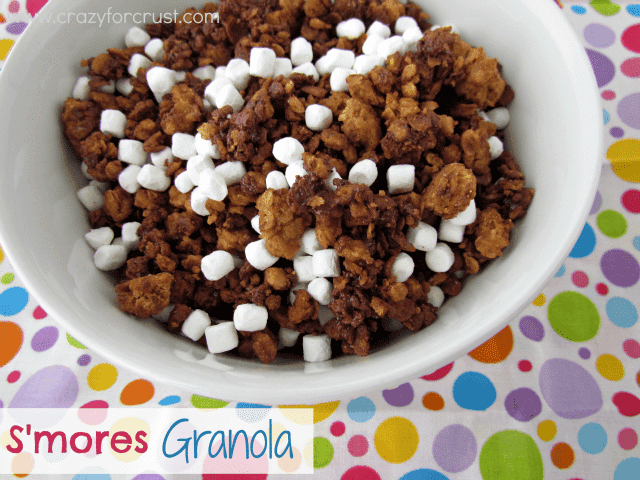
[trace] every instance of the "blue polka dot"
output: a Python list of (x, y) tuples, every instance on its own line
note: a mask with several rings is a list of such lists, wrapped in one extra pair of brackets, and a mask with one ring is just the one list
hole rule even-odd
[(640, 458), (635, 457), (631, 457), (622, 461), (616, 468), (614, 474), (614, 480), (637, 480), (638, 476), (637, 475), (638, 471), (640, 471)]
[(636, 236), (635, 238), (634, 236), (632, 243), (635, 249), (639, 251), (640, 251), (640, 236)]
[(236, 404), (236, 408), (243, 409), (241, 408), (252, 409), (268, 409), (272, 407), (268, 406), (265, 406), (267, 405), (248, 403), (240, 402)]
[(450, 480), (446, 476), (439, 472), (431, 469), (419, 469), (407, 473), (400, 478), (400, 480)]
[(638, 312), (633, 303), (626, 299), (621, 297), (611, 297), (606, 304), (606, 313), (612, 323), (619, 327), (628, 328), (634, 326), (638, 320)]
[(602, 426), (596, 423), (588, 423), (581, 427), (578, 433), (578, 443), (583, 451), (590, 454), (597, 454), (602, 452), (605, 448), (607, 444), (607, 436), (606, 432)]
[(20, 287), (13, 287), (6, 290), (0, 294), (0, 315), (7, 316), (15, 315), (24, 309), (28, 302), (29, 296), (26, 290)]
[(366, 397), (364, 396), (351, 400), (347, 406), (347, 412), (350, 419), (359, 423), (363, 423), (369, 420), (374, 416), (376, 409), (374, 402)]
[(173, 405), (178, 403), (182, 400), (179, 396), (173, 395), (172, 396), (168, 396), (159, 401), (159, 405), (165, 406), (169, 405)]
[(571, 10), (575, 13), (579, 15), (584, 15), (587, 11), (585, 7), (576, 5), (571, 7)]
[(626, 7), (627, 12), (633, 16), (638, 17), (640, 17), (640, 5), (638, 4), (631, 4)]
[(569, 255), (569, 257), (574, 258), (582, 258), (587, 256), (592, 253), (595, 248), (596, 243), (596, 239), (594, 229), (587, 222), (583, 229), (581, 234)]
[(565, 271), (566, 270), (564, 265), (562, 265), (558, 271), (557, 273), (556, 271), (555, 277), (562, 277), (564, 275)]
[(99, 473), (101, 474), (91, 473), (80, 473), (75, 475), (72, 479), (73, 480), (111, 480), (111, 476), (109, 474), (105, 474)]
[(470, 410), (485, 410), (491, 406), (496, 400), (496, 390), (490, 379), (481, 373), (469, 371), (462, 374), (455, 380), (453, 387), (453, 396), (456, 403), (461, 407)]
[(606, 111), (608, 110), (603, 109), (603, 115), (604, 125), (606, 125), (609, 123), (610, 119), (610, 114)]

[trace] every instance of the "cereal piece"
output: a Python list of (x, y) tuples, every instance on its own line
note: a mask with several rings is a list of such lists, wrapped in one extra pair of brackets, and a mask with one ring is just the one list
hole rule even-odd
[(209, 199), (202, 191), (200, 187), (196, 187), (191, 191), (190, 198), (190, 205), (192, 210), (199, 215), (207, 217), (211, 214), (206, 207), (206, 204)]
[(287, 58), (276, 58), (274, 63), (274, 67), (273, 76), (275, 78), (281, 75), (287, 78), (290, 76), (293, 70), (293, 66), (291, 60)]
[(147, 69), (151, 66), (152, 62), (146, 56), (136, 53), (131, 57), (128, 69), (129, 74), (133, 77), (137, 77), (138, 71), (140, 69)]
[(150, 38), (149, 34), (140, 28), (135, 26), (128, 30), (125, 36), (125, 44), (127, 48), (145, 46), (146, 43), (149, 42)]
[(437, 308), (438, 308), (443, 304), (445, 297), (444, 293), (440, 287), (436, 286), (431, 286), (429, 291), (427, 295), (427, 301), (432, 305)]
[(286, 190), (275, 190), (269, 189), (262, 194), (258, 200), (257, 207), (260, 213), (260, 223), (261, 237), (266, 239), (266, 248), (275, 256), (292, 259), (299, 249), (299, 241), (309, 223), (305, 219), (295, 215), (286, 200), (290, 193)]
[(298, 282), (307, 283), (318, 277), (314, 274), (313, 267), (313, 257), (310, 255), (302, 255), (293, 258), (293, 265), (298, 281)]
[(103, 193), (94, 185), (89, 185), (82, 188), (77, 191), (77, 197), (87, 210), (91, 211), (99, 208), (104, 205)]
[(322, 362), (331, 359), (331, 340), (329, 336), (325, 334), (315, 335), (308, 334), (303, 336), (303, 357), (306, 362)]
[(89, 77), (85, 76), (80, 76), (76, 82), (75, 86), (74, 86), (72, 95), (74, 99), (79, 100), (89, 100), (90, 88), (89, 81), (90, 81)]
[(184, 171), (175, 177), (174, 182), (177, 189), (182, 193), (187, 193), (192, 190), (195, 186), (190, 177), (188, 171)]
[(150, 157), (152, 164), (166, 172), (167, 168), (167, 165), (172, 163), (174, 158), (172, 152), (172, 148), (166, 147), (158, 152), (154, 152), (150, 154)]
[(419, 28), (418, 24), (414, 18), (409, 16), (401, 16), (396, 20), (394, 28), (395, 33), (399, 35), (403, 35), (408, 29), (413, 28)]
[(265, 270), (265, 274), (264, 278), (265, 284), (269, 285), (273, 289), (281, 291), (288, 290), (291, 286), (291, 275), (281, 268), (276, 268), (272, 267)]
[(276, 190), (281, 189), (288, 189), (289, 187), (285, 174), (279, 171), (275, 170), (266, 175), (266, 189), (274, 189)]
[(490, 155), (491, 160), (495, 160), (503, 153), (504, 149), (502, 141), (496, 136), (491, 136), (488, 140)]
[(111, 244), (114, 238), (114, 234), (113, 230), (109, 227), (100, 227), (102, 228), (92, 229), (84, 235), (84, 237), (88, 244), (95, 250), (96, 250), (102, 246)]
[(476, 200), (472, 199), (468, 207), (463, 211), (459, 213), (454, 217), (449, 220), (451, 224), (456, 225), (464, 226), (472, 224), (476, 219), (476, 206), (475, 201)]
[(271, 254), (267, 249), (265, 239), (262, 239), (248, 244), (245, 249), (245, 256), (247, 261), (257, 270), (264, 270), (272, 266), (278, 259), (278, 257)]
[(273, 73), (275, 65), (276, 54), (271, 48), (261, 48), (255, 47), (251, 49), (249, 62), (250, 70), (250, 75), (265, 78), (273, 76)]
[(344, 68), (338, 67), (331, 73), (330, 80), (331, 91), (349, 91), (349, 86), (346, 80), (349, 75), (355, 74), (355, 70)]
[(129, 96), (134, 89), (130, 78), (124, 78), (119, 80), (117, 80), (115, 85), (118, 92), (125, 96)]
[(336, 277), (340, 275), (340, 265), (338, 253), (335, 249), (325, 249), (314, 252), (313, 257), (313, 275), (317, 277)]
[(226, 106), (231, 106), (234, 112), (238, 112), (242, 108), (244, 104), (244, 99), (233, 85), (229, 84), (222, 87), (218, 92), (215, 97), (215, 103), (218, 108), (222, 108)]
[(303, 145), (296, 139), (292, 137), (286, 137), (280, 139), (273, 144), (273, 156), (279, 161), (287, 165), (290, 165), (297, 161), (302, 161), (302, 155), (305, 150)]
[(397, 52), (403, 55), (406, 53), (407, 45), (403, 39), (401, 35), (396, 35), (386, 39), (379, 43), (377, 49), (376, 54), (386, 58), (391, 55)]
[(451, 223), (452, 222), (448, 220), (444, 219), (440, 223), (438, 235), (439, 240), (446, 242), (457, 243), (461, 243), (463, 239), (464, 235), (465, 227)]
[[(193, 76), (201, 80), (205, 81), (214, 79), (216, 75), (216, 68), (210, 65), (200, 67), (194, 70), (192, 73)], [(226, 67), (222, 67), (224, 68), (222, 75), (226, 76)]]
[(203, 194), (210, 199), (220, 202), (226, 198), (228, 194), (227, 184), (224, 177), (217, 170), (206, 168), (199, 176), (198, 181), (198, 185), (202, 194)]
[(331, 294), (333, 290), (333, 285), (330, 281), (325, 278), (317, 278), (309, 282), (307, 290), (312, 297), (321, 305), (328, 305), (331, 300)]
[(305, 111), (305, 123), (308, 128), (313, 131), (321, 131), (329, 127), (333, 120), (333, 113), (328, 107), (317, 104), (310, 104)]
[(285, 176), (288, 183), (291, 188), (299, 177), (303, 177), (309, 174), (304, 167), (304, 162), (301, 160), (297, 160), (288, 165), (285, 171)]
[[(292, 305), (295, 303), (296, 296), (297, 296), (295, 292), (299, 290), (306, 290), (308, 286), (308, 283), (300, 282), (299, 279), (297, 284), (291, 288), (288, 296), (289, 304)], [(314, 279), (316, 278), (315, 276)]]
[(372, 34), (373, 35), (368, 35), (365, 41), (362, 46), (362, 50), (363, 54), (368, 55), (376, 55), (379, 45), (385, 38), (380, 35)]
[(163, 97), (171, 92), (173, 87), (177, 82), (175, 71), (164, 67), (154, 66), (147, 70), (146, 75), (147, 84), (158, 100), (161, 101)]
[(127, 257), (127, 251), (124, 246), (112, 245), (103, 245), (97, 249), (94, 255), (94, 262), (97, 268), (104, 271), (110, 271), (121, 267), (126, 263)]
[(425, 256), (427, 267), (434, 272), (447, 272), (453, 265), (455, 258), (455, 256), (451, 249), (447, 244), (438, 242), (433, 250), (427, 252)]
[(394, 194), (411, 192), (414, 188), (415, 176), (415, 165), (392, 165), (387, 172), (387, 184), (389, 193)]
[(311, 228), (305, 231), (300, 240), (300, 244), (301, 250), (305, 253), (309, 255), (313, 255), (317, 251), (321, 250), (323, 248), (318, 241), (316, 236), (315, 229)]
[(268, 311), (266, 307), (250, 303), (237, 306), (233, 315), (233, 322), (237, 331), (244, 331), (253, 332), (262, 330), (266, 327), (268, 318)]
[(217, 250), (202, 258), (201, 263), (201, 269), (202, 273), (208, 280), (215, 281), (222, 279), (235, 268), (232, 256), (230, 253), (222, 250)]
[[(122, 284), (116, 285), (116, 291), (118, 294), (118, 300), (120, 308), (124, 312), (133, 314), (139, 317), (144, 318), (159, 314), (170, 302), (171, 287), (173, 283), (173, 276), (168, 273), (164, 272), (156, 275), (149, 275), (131, 280)], [(177, 309), (174, 309), (171, 314), (175, 314)]]
[(413, 260), (406, 252), (400, 252), (396, 257), (391, 267), (391, 274), (396, 277), (396, 282), (402, 283), (409, 279), (409, 278), (413, 273), (415, 265)]
[(502, 250), (510, 243), (509, 237), (514, 223), (509, 219), (503, 219), (497, 210), (490, 208), (480, 211), (476, 231), (476, 239), (474, 244), (479, 253), (488, 258), (496, 258), (502, 254)]
[(486, 113), (487, 121), (495, 124), (497, 129), (501, 130), (507, 127), (510, 121), (510, 117), (508, 109), (504, 107), (498, 107), (490, 110)]
[(389, 38), (391, 34), (391, 30), (388, 25), (387, 25), (377, 20), (376, 19), (369, 27), (367, 31), (367, 37), (374, 35), (378, 35), (384, 38)]
[(214, 159), (221, 159), (221, 154), (217, 146), (210, 140), (203, 139), (200, 133), (195, 134), (195, 144), (196, 150), (198, 155), (207, 155)]
[(139, 189), (141, 185), (138, 181), (138, 176), (142, 168), (137, 165), (129, 165), (121, 171), (118, 177), (118, 182), (121, 187), (127, 192), (131, 194), (136, 193)]
[(207, 346), (210, 353), (215, 354), (227, 352), (239, 346), (239, 337), (234, 322), (226, 321), (207, 327), (204, 332)]
[(231, 60), (230, 60), (225, 71), (225, 75), (233, 84), (238, 91), (246, 89), (250, 79), (249, 67), (249, 63), (242, 59), (236, 58)]
[(316, 62), (316, 68), (321, 76), (332, 72), (338, 67), (349, 69), (352, 67), (355, 59), (354, 51), (335, 48), (331, 48), (327, 53)]
[(154, 319), (162, 323), (166, 324), (169, 322), (169, 318), (171, 314), (171, 313), (175, 307), (174, 305), (170, 305), (166, 307), (161, 311), (161, 312), (153, 316)]
[(197, 155), (197, 152), (195, 146), (195, 136), (188, 134), (178, 132), (172, 135), (172, 148), (171, 146), (173, 156), (182, 159), (189, 159)]
[(192, 311), (182, 325), (181, 330), (182, 334), (194, 341), (198, 341), (205, 333), (206, 328), (211, 327), (211, 319), (208, 313), (201, 309), (197, 309)]
[(167, 190), (171, 185), (171, 178), (166, 175), (165, 171), (153, 165), (147, 164), (142, 167), (137, 176), (138, 183), (143, 187), (154, 191), (161, 192)]
[(286, 328), (280, 328), (279, 333), (278, 331), (279, 343), (278, 348), (286, 348), (295, 346), (299, 337), (300, 333), (299, 331)]
[(292, 73), (297, 73), (313, 77), (315, 82), (319, 81), (320, 76), (318, 71), (314, 65), (314, 64), (310, 62), (305, 63), (301, 64), (293, 69)]
[(200, 177), (204, 171), (209, 170), (214, 170), (215, 168), (214, 164), (211, 158), (207, 155), (202, 154), (200, 155), (194, 155), (189, 158), (186, 166), (187, 172), (191, 180), (194, 185), (199, 185), (200, 181)]
[(428, 252), (434, 249), (437, 243), (438, 233), (434, 227), (421, 221), (419, 221), (417, 226), (408, 228), (406, 236), (408, 242), (416, 248), (416, 250)]
[(378, 172), (375, 162), (369, 159), (365, 159), (358, 162), (350, 169), (348, 178), (349, 182), (356, 184), (363, 184), (369, 187), (374, 183), (377, 178)]
[(291, 41), (290, 52), (291, 63), (295, 67), (297, 67), (307, 63), (312, 62), (313, 56), (312, 45), (303, 37), (299, 37)]
[(452, 163), (447, 165), (438, 172), (422, 195), (422, 201), (424, 206), (432, 210), (438, 215), (446, 219), (450, 219), (466, 209), (476, 194), (476, 178), (472, 171), (459, 163)]
[(148, 41), (145, 46), (144, 51), (145, 53), (151, 60), (159, 62), (162, 61), (165, 53), (164, 49), (164, 45), (162, 40), (158, 38), (155, 38)]
[(336, 33), (338, 37), (345, 37), (349, 39), (356, 39), (362, 35), (365, 31), (365, 25), (363, 21), (358, 18), (350, 18), (352, 19), (345, 20), (339, 23), (336, 27)]
[(214, 105), (217, 105), (216, 101), (216, 97), (223, 87), (230, 85), (233, 86), (233, 83), (226, 76), (226, 67), (224, 67), (224, 70), (220, 70), (221, 74), (222, 75), (218, 75), (218, 70), (216, 70), (216, 75), (213, 81), (210, 82), (205, 89), (204, 93), (204, 97), (208, 100)]
[(415, 26), (409, 28), (403, 32), (402, 37), (405, 42), (407, 46), (407, 52), (417, 52), (417, 48), (418, 42), (423, 38), (423, 34), (419, 27)]
[(125, 128), (127, 121), (126, 116), (118, 110), (108, 109), (102, 111), (100, 122), (100, 131), (106, 135), (111, 135), (121, 139), (125, 137)]
[(259, 235), (261, 232), (259, 226), (259, 215), (255, 215), (251, 220), (251, 225), (255, 232), (256, 231)]
[(137, 248), (139, 241), (138, 230), (141, 225), (139, 222), (132, 222), (123, 223), (121, 233), (121, 239), (125, 248), (129, 251)]
[(127, 163), (140, 166), (146, 163), (148, 156), (147, 152), (144, 149), (143, 143), (137, 140), (123, 139), (119, 141), (118, 148), (118, 159)]

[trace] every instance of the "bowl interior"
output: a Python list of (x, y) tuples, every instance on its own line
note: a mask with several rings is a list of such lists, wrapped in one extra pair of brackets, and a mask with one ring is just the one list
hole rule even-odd
[(94, 351), (153, 380), (214, 398), (284, 404), (323, 401), (395, 384), (426, 374), (462, 355), (494, 334), (531, 301), (560, 265), (580, 233), (596, 189), (600, 171), (601, 129), (596, 85), (584, 52), (555, 4), (536, 0), (449, 0), (445, 2), (416, 1), (432, 16), (432, 23), (453, 24), (467, 43), (483, 46), (490, 57), (497, 57), (503, 66), (503, 74), (517, 94), (510, 108), (509, 144), (536, 194), (526, 218), (517, 225), (509, 251), (466, 285), (461, 294), (441, 308), (439, 321), (418, 334), (396, 336), (389, 344), (365, 358), (351, 356), (311, 365), (295, 359), (279, 359), (271, 366), (222, 355), (213, 357), (200, 347), (161, 330), (151, 322), (138, 321), (118, 310), (112, 281), (93, 266), (92, 251), (82, 238), (88, 227), (86, 214), (74, 194), (86, 182), (62, 135), (59, 120), (61, 106), (81, 72), (79, 62), (121, 43), (130, 23), (89, 24), (68, 21), (67, 12), (174, 12), (194, 4), (169, 0), (139, 0), (133, 4), (124, 0), (74, 0), (65, 2), (50, 2), (38, 15), (58, 22), (33, 21), (16, 45), (0, 77), (0, 172), (0, 242), (27, 288), (67, 330)]

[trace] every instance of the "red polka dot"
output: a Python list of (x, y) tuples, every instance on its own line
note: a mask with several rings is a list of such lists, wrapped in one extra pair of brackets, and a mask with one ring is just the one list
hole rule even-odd
[(12, 1), (8, 6), (8, 11), (11, 13), (18, 13), (20, 9), (20, 3), (17, 1)]
[(37, 320), (39, 320), (44, 318), (48, 315), (47, 314), (39, 305), (34, 311), (33, 313), (33, 317)]
[(364, 455), (368, 452), (368, 441), (364, 436), (360, 435), (354, 435), (349, 441), (347, 447), (350, 454), (355, 457), (360, 457)]
[(342, 475), (341, 480), (380, 480), (380, 476), (375, 470), (370, 467), (366, 466), (359, 465), (352, 467), (348, 470)]
[(607, 286), (603, 283), (598, 283), (595, 288), (597, 293), (604, 296), (605, 295), (607, 294), (609, 290)]
[(640, 53), (640, 24), (630, 25), (622, 34), (621, 37), (621, 41), (624, 47), (631, 51), (636, 53)]
[(7, 377), (7, 382), (10, 383), (14, 383), (18, 381), (21, 375), (22, 374), (18, 371), (12, 371)]
[(432, 373), (428, 375), (422, 376), (421, 378), (428, 381), (436, 381), (441, 379), (445, 377), (453, 368), (454, 362), (448, 364)]
[(584, 288), (584, 287), (588, 286), (589, 280), (589, 279), (585, 272), (577, 270), (579, 271), (573, 271), (571, 278), (574, 285), (580, 288)]
[(523, 372), (528, 372), (532, 369), (532, 365), (530, 361), (526, 360), (521, 360), (518, 364), (518, 368)]
[(612, 91), (610, 90), (604, 90), (601, 95), (604, 100), (612, 100), (616, 98), (616, 94)]
[(623, 342), (623, 349), (628, 356), (632, 358), (636, 359), (640, 358), (640, 343), (633, 339), (628, 339)]
[(620, 69), (623, 74), (628, 77), (632, 78), (636, 78), (640, 77), (640, 58), (630, 58), (626, 60), (621, 64)]
[(638, 436), (634, 429), (630, 428), (624, 428), (619, 432), (618, 437), (618, 445), (625, 450), (630, 450), (636, 447), (638, 443)]
[(631, 213), (638, 214), (640, 213), (640, 190), (634, 189), (630, 189), (625, 191), (621, 197), (621, 202), (624, 208)]
[(331, 425), (330, 430), (331, 434), (337, 437), (338, 437), (344, 434), (346, 429), (344, 423), (340, 421), (336, 421)]

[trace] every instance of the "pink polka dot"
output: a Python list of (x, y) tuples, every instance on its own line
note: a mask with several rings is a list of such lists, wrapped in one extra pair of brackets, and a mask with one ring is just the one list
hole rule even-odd
[(523, 372), (528, 372), (532, 369), (532, 365), (530, 361), (526, 360), (521, 360), (518, 364), (518, 368)]
[(616, 98), (616, 94), (612, 91), (610, 90), (604, 90), (601, 95), (604, 100), (612, 100)]
[(346, 428), (344, 423), (340, 421), (336, 421), (331, 425), (330, 430), (331, 434), (337, 437), (342, 436), (345, 432)]
[(626, 60), (621, 64), (620, 69), (622, 73), (626, 76), (630, 78), (636, 78), (640, 77), (640, 58), (630, 58)]
[(10, 2), (8, 6), (8, 10), (9, 12), (14, 14), (19, 12), (20, 8), (20, 6), (19, 2), (14, 0), (15, 1)]
[(621, 448), (626, 450), (630, 450), (634, 448), (638, 443), (638, 436), (636, 432), (631, 428), (624, 428), (619, 432), (618, 437), (618, 442)]
[(623, 349), (628, 356), (632, 358), (636, 359), (640, 358), (640, 343), (633, 339), (628, 339), (623, 342)]
[(621, 41), (624, 47), (629, 50), (636, 53), (640, 53), (640, 24), (635, 24), (630, 26), (622, 33), (621, 37)]
[(638, 214), (640, 213), (640, 190), (634, 189), (629, 189), (622, 194), (621, 198), (621, 202), (624, 208), (631, 213)]
[(352, 467), (348, 470), (342, 475), (340, 480), (380, 480), (380, 476), (375, 470), (370, 467), (366, 466), (359, 465)]
[(589, 279), (587, 275), (582, 271), (577, 270), (579, 271), (574, 271), (571, 277), (572, 281), (574, 285), (580, 288), (583, 288), (587, 286), (589, 282)]
[(597, 293), (604, 296), (605, 295), (608, 293), (608, 287), (603, 283), (598, 283), (595, 288)]
[(39, 306), (34, 310), (33, 315), (34, 319), (39, 320), (45, 318), (47, 315), (47, 313)]
[(10, 383), (14, 383), (18, 381), (21, 375), (22, 374), (18, 371), (12, 371), (7, 377), (7, 382)]
[(350, 454), (355, 457), (360, 457), (364, 455), (368, 452), (368, 441), (364, 436), (360, 435), (354, 435), (349, 441), (347, 447)]

